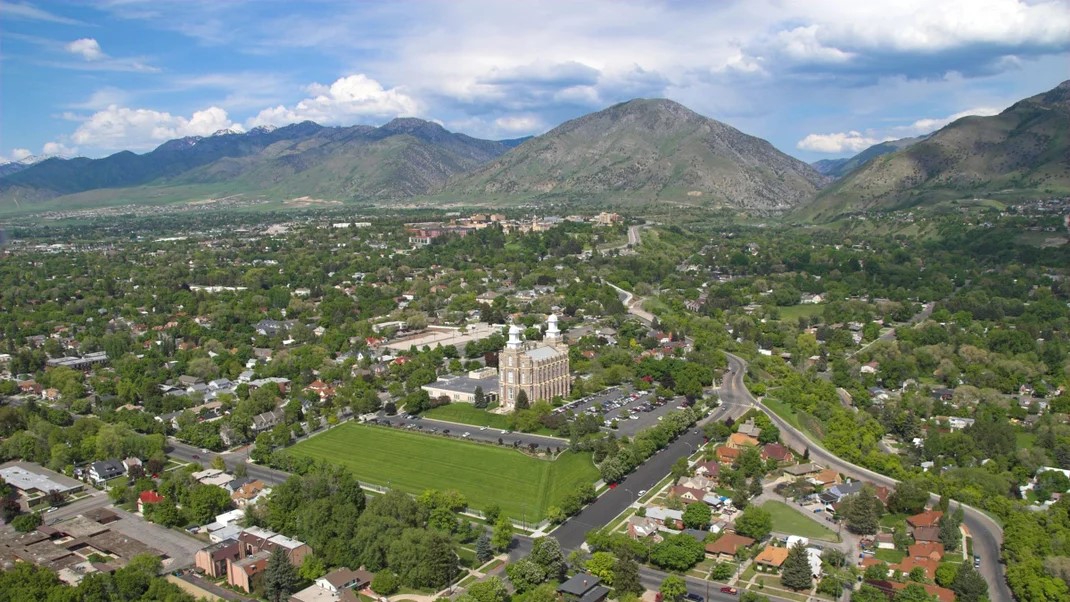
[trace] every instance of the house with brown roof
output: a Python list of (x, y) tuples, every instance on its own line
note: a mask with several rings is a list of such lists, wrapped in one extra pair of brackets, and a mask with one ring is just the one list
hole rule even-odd
[(830, 469), (824, 469), (809, 478), (811, 483), (824, 487), (828, 487), (842, 482), (840, 475), (837, 471)]
[(351, 570), (347, 568), (339, 568), (315, 580), (316, 585), (326, 590), (336, 594), (345, 589), (363, 589), (369, 585), (373, 579), (373, 575), (367, 571), (363, 570)]
[(244, 484), (234, 491), (231, 496), (232, 500), (239, 508), (243, 508), (258, 497), (266, 489), (266, 484), (262, 481), (258, 479)]
[(701, 462), (695, 466), (695, 474), (697, 475), (704, 476), (711, 479), (715, 479), (719, 476), (720, 468), (720, 464), (715, 461)]
[(943, 545), (938, 542), (924, 542), (913, 544), (909, 546), (907, 556), (919, 558), (926, 558), (937, 561), (943, 560), (944, 552)]
[(240, 543), (234, 539), (227, 539), (202, 549), (196, 552), (194, 559), (196, 567), (212, 578), (219, 578), (227, 575), (227, 569), (229, 562), (240, 560)]
[(758, 439), (752, 436), (737, 432), (730, 435), (726, 443), (727, 446), (734, 449), (742, 449), (746, 447), (757, 447), (759, 443)]
[(741, 549), (749, 546), (755, 543), (754, 539), (733, 533), (726, 533), (714, 542), (706, 544), (705, 549), (707, 555), (711, 556), (720, 561), (729, 561), (734, 559), (736, 555)]
[(935, 510), (927, 510), (923, 512), (909, 517), (905, 520), (911, 528), (924, 527), (932, 527), (937, 526), (939, 521), (943, 514), (941, 511)]
[(740, 455), (740, 451), (737, 449), (724, 446), (718, 446), (715, 450), (715, 454), (718, 461), (722, 464), (731, 464), (737, 461)]
[(761, 456), (763, 460), (773, 460), (781, 464), (786, 464), (794, 461), (794, 455), (790, 449), (783, 445), (776, 443), (770, 443), (763, 446), (761, 452)]
[(685, 486), (675, 486), (670, 489), (669, 498), (673, 497), (678, 498), (687, 503), (701, 502), (706, 495), (704, 491)]
[(932, 527), (920, 527), (914, 528), (912, 534), (916, 542), (940, 542), (939, 533), (939, 527), (934, 526)]
[(789, 552), (788, 548), (769, 545), (755, 557), (755, 562), (759, 570), (765, 571), (778, 572), (788, 556)]
[(928, 558), (907, 556), (899, 563), (889, 567), (893, 570), (900, 570), (904, 574), (909, 574), (914, 568), (921, 567), (925, 572), (926, 579), (933, 580), (935, 577), (939, 562)]

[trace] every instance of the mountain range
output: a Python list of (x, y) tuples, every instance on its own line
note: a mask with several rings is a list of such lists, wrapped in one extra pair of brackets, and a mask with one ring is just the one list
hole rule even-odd
[(935, 200), (990, 195), (1005, 197), (1070, 193), (1070, 81), (1050, 91), (1022, 100), (994, 117), (964, 117), (927, 136), (880, 143), (851, 158), (806, 164), (777, 150), (770, 144), (666, 99), (636, 99), (567, 122), (540, 136), (513, 140), (483, 140), (452, 132), (433, 122), (403, 117), (381, 126), (324, 127), (308, 121), (279, 128), (260, 127), (244, 133), (223, 130), (211, 136), (174, 139), (143, 155), (125, 151), (100, 159), (49, 158), (34, 164), (0, 165), (0, 209), (77, 206), (89, 199), (95, 204), (154, 197), (188, 200), (236, 194), (281, 200), (303, 197), (378, 204), (414, 199), (425, 204), (453, 201), (486, 204), (559, 200), (674, 204), (728, 208), (755, 215), (790, 214), (807, 219), (828, 220), (846, 213), (893, 209)]

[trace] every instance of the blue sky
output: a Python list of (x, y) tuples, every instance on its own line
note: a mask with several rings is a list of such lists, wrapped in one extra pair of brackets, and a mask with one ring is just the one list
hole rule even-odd
[(804, 160), (849, 156), (874, 143), (933, 131), (957, 116), (995, 113), (1024, 97), (1050, 89), (1070, 76), (1070, 5), (1064, 0), (899, 0), (884, 2), (821, 0), (511, 2), (463, 0), (392, 2), (233, 0), (99, 0), (92, 3), (0, 0), (0, 160), (43, 154), (98, 157), (125, 149), (144, 153), (170, 138), (310, 120), (326, 125), (381, 124), (396, 116), (415, 116), (440, 122), (450, 130), (488, 139), (540, 134), (568, 119), (635, 97), (666, 97), (759, 137)]

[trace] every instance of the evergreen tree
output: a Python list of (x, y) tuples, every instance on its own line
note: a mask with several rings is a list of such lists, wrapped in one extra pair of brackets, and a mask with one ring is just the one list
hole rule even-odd
[(477, 540), (475, 553), (477, 561), (481, 564), (487, 562), (493, 555), (493, 551), (489, 537), (486, 531), (483, 531)]
[(781, 581), (784, 586), (794, 590), (800, 590), (809, 589), (812, 584), (812, 574), (807, 552), (802, 543), (798, 542), (791, 549), (781, 568)]
[(762, 483), (761, 482), (760, 477), (756, 476), (751, 480), (749, 487), (749, 493), (752, 498), (755, 498), (761, 495), (763, 491)]
[(963, 518), (963, 510), (958, 506), (954, 511), (944, 513), (938, 521), (939, 535), (940, 540), (946, 552), (951, 552), (957, 549), (961, 541), (960, 525)]
[(283, 602), (289, 599), (290, 594), (294, 592), (299, 578), (296, 570), (290, 561), (283, 547), (277, 547), (272, 553), (265, 568), (264, 579), (265, 597), (271, 602)]
[(488, 407), (488, 402), (482, 387), (481, 386), (477, 386), (474, 393), (473, 407), (481, 409)]
[(530, 406), (528, 396), (524, 390), (520, 390), (516, 396), (515, 405), (515, 410), (517, 411), (529, 409)]
[(860, 534), (876, 534), (881, 513), (881, 503), (871, 488), (867, 486), (858, 493), (847, 497), (841, 506), (841, 510), (845, 516), (847, 528), (853, 533)]
[(983, 577), (968, 563), (964, 563), (959, 570), (950, 588), (956, 593), (956, 600), (962, 602), (980, 602), (987, 600), (988, 586)]

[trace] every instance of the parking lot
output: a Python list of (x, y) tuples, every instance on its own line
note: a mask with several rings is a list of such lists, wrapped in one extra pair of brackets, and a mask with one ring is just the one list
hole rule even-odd
[[(635, 391), (630, 385), (620, 385), (575, 401), (556, 409), (555, 413), (566, 413), (570, 410), (577, 415), (586, 413), (600, 416), (603, 422), (603, 430), (626, 436), (631, 436), (654, 425), (667, 413), (684, 405), (685, 398), (677, 397), (666, 400), (658, 400), (652, 392)], [(612, 429), (611, 425), (615, 419), (618, 429)]]
[(381, 415), (371, 423), (430, 434), (459, 438), (497, 444), (510, 445), (518, 444), (519, 446), (528, 447), (533, 444), (543, 449), (567, 448), (569, 440), (527, 433), (520, 433), (483, 426), (469, 425), (401, 414), (391, 416)]

